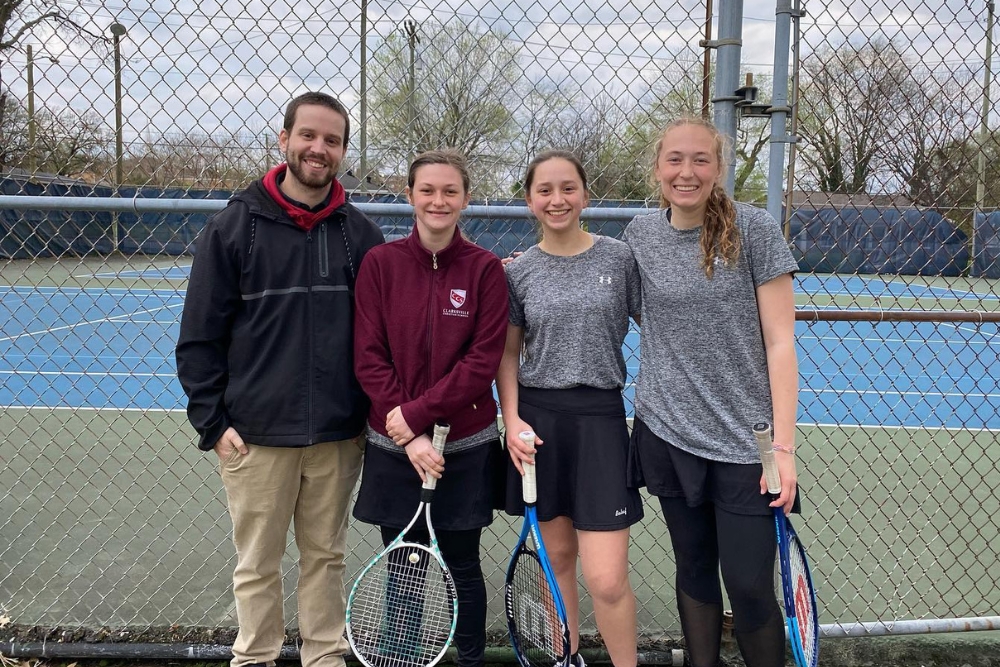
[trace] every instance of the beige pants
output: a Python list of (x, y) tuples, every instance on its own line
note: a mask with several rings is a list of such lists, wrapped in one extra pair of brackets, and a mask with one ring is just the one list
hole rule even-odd
[(294, 536), (300, 554), (297, 591), (299, 631), (302, 641), (300, 652), (302, 667), (342, 667), (350, 648), (344, 636), (345, 624), (344, 562), (350, 499), (361, 468), (364, 439), (361, 435), (355, 439), (326, 443), (300, 448), (269, 447), (250, 445), (248, 455), (234, 454), (220, 466), (233, 526), (233, 538), (237, 553), (233, 585), (239, 629), (233, 648), (232, 667), (256, 663), (273, 663), (278, 656), (285, 636), (281, 566), (290, 524), (294, 519)]

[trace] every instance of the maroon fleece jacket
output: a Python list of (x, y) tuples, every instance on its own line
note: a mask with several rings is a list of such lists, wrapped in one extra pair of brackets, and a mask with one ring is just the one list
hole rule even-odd
[(386, 414), (397, 406), (414, 434), (428, 433), (437, 419), (450, 423), (449, 441), (476, 434), (495, 420), (498, 412), (491, 388), (504, 350), (508, 316), (508, 295), (506, 279), (500, 260), (493, 254), (462, 238), (458, 230), (449, 246), (435, 254), (423, 248), (415, 228), (409, 237), (373, 248), (362, 263), (356, 283), (355, 370), (360, 384), (371, 400), (369, 426), (385, 436)]

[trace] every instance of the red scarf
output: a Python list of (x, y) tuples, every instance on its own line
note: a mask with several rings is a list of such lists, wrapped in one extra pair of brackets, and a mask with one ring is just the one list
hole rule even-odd
[(276, 166), (268, 171), (263, 178), (263, 184), (265, 189), (271, 197), (289, 216), (299, 227), (307, 231), (311, 230), (319, 221), (326, 218), (337, 208), (345, 203), (346, 197), (344, 189), (336, 178), (332, 181), (332, 190), (328, 204), (318, 211), (308, 211), (294, 204), (280, 191), (277, 177), (287, 171), (287, 163)]

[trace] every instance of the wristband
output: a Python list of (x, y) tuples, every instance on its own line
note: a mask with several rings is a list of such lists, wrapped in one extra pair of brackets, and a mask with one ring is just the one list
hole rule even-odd
[(781, 452), (793, 455), (795, 454), (796, 448), (795, 446), (772, 443), (772, 449), (777, 452)]

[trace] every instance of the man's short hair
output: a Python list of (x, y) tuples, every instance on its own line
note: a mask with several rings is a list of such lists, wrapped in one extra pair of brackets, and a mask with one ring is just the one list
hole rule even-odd
[(287, 107), (284, 115), (283, 128), (286, 132), (291, 132), (295, 122), (298, 109), (304, 105), (317, 105), (324, 106), (338, 113), (345, 119), (345, 131), (343, 139), (344, 146), (348, 144), (350, 132), (350, 121), (348, 111), (340, 101), (330, 95), (320, 92), (306, 92), (294, 98)]

